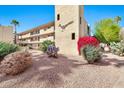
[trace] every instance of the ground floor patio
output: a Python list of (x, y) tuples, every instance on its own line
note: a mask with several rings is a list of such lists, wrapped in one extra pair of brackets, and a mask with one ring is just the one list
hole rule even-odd
[(71, 56), (59, 55), (59, 59), (49, 58), (44, 54), (39, 51), (30, 51), (32, 54), (33, 62), (33, 66), (26, 70), (25, 72), (15, 76), (9, 76), (1, 75), (0, 73), (0, 87), (42, 87), (40, 88), (47, 87), (65, 87), (78, 88), (82, 88), (101, 87), (99, 88), (105, 87), (109, 88), (110, 87), (124, 87), (124, 57), (119, 57), (115, 55), (109, 54), (104, 54), (102, 59), (101, 62), (102, 63), (91, 64), (87, 64), (87, 62), (80, 56)]

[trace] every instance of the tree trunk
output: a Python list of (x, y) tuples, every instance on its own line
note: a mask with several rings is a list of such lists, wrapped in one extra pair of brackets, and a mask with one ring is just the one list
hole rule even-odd
[(15, 28), (14, 37), (14, 44), (18, 43), (16, 41), (16, 33), (17, 35), (16, 30), (16, 26), (15, 24)]

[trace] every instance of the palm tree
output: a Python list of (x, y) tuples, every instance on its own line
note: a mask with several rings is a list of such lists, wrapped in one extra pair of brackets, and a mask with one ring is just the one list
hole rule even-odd
[(12, 25), (13, 23), (14, 27), (14, 43), (16, 44), (17, 43), (16, 40), (17, 29), (16, 28), (19, 24), (20, 23), (16, 20), (14, 18), (11, 22)]
[(119, 16), (116, 16), (114, 19), (115, 22), (118, 23), (123, 19)]

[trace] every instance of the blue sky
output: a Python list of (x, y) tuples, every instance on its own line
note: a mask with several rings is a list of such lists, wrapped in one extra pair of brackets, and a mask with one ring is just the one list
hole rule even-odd
[(12, 19), (15, 19), (19, 21), (20, 23), (20, 27), (19, 25), (17, 29), (19, 33), (20, 32), (21, 32), (32, 28), (38, 26), (42, 24), (44, 24), (48, 22), (54, 21), (54, 6), (50, 5), (52, 6), (45, 6), (47, 5), (43, 6), (44, 5), (39, 6), (35, 5), (37, 6), (0, 6), (0, 24), (3, 25), (11, 25), (10, 23)]
[(121, 26), (124, 26), (124, 11), (123, 13), (124, 9), (124, 5), (119, 6), (121, 5), (85, 5), (84, 8), (84, 14), (85, 18), (91, 27), (92, 31), (94, 31), (93, 28), (94, 28), (94, 24), (98, 21), (105, 18), (113, 18), (117, 16), (118, 16), (122, 17), (122, 21), (120, 23)]
[[(24, 6), (11, 6), (13, 5), (8, 6), (7, 4), (7, 6), (3, 5), (5, 6), (0, 5), (0, 24), (5, 25), (10, 25), (11, 20), (14, 19), (18, 20), (20, 22), (20, 26), (17, 28), (18, 32), (20, 32), (30, 29), (39, 25), (41, 25), (47, 23), (51, 21), (54, 21), (54, 13), (55, 15), (54, 6), (52, 5), (41, 5), (37, 6), (39, 5), (31, 6), (32, 5)], [(116, 6), (108, 5), (110, 6), (104, 5), (85, 5), (84, 8), (84, 15), (86, 20), (90, 25), (92, 30), (94, 27), (95, 22), (96, 22), (102, 19), (107, 18), (114, 18), (116, 16), (120, 16), (122, 17), (121, 26), (124, 26), (124, 14), (123, 9), (124, 11), (124, 6), (114, 5)]]

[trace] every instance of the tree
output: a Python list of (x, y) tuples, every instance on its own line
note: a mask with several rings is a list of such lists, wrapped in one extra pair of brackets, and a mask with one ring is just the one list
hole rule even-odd
[(115, 22), (118, 23), (123, 19), (119, 16), (116, 16), (114, 19)]
[(117, 42), (120, 40), (119, 37), (120, 28), (119, 24), (115, 23), (115, 21), (114, 20), (109, 18), (110, 19), (105, 19), (101, 20), (95, 24), (95, 36), (99, 41), (104, 43)]
[(14, 41), (15, 45), (17, 42), (16, 41), (17, 29), (16, 27), (20, 24), (19, 23), (17, 20), (13, 19), (11, 22), (12, 25), (13, 23), (14, 27)]

